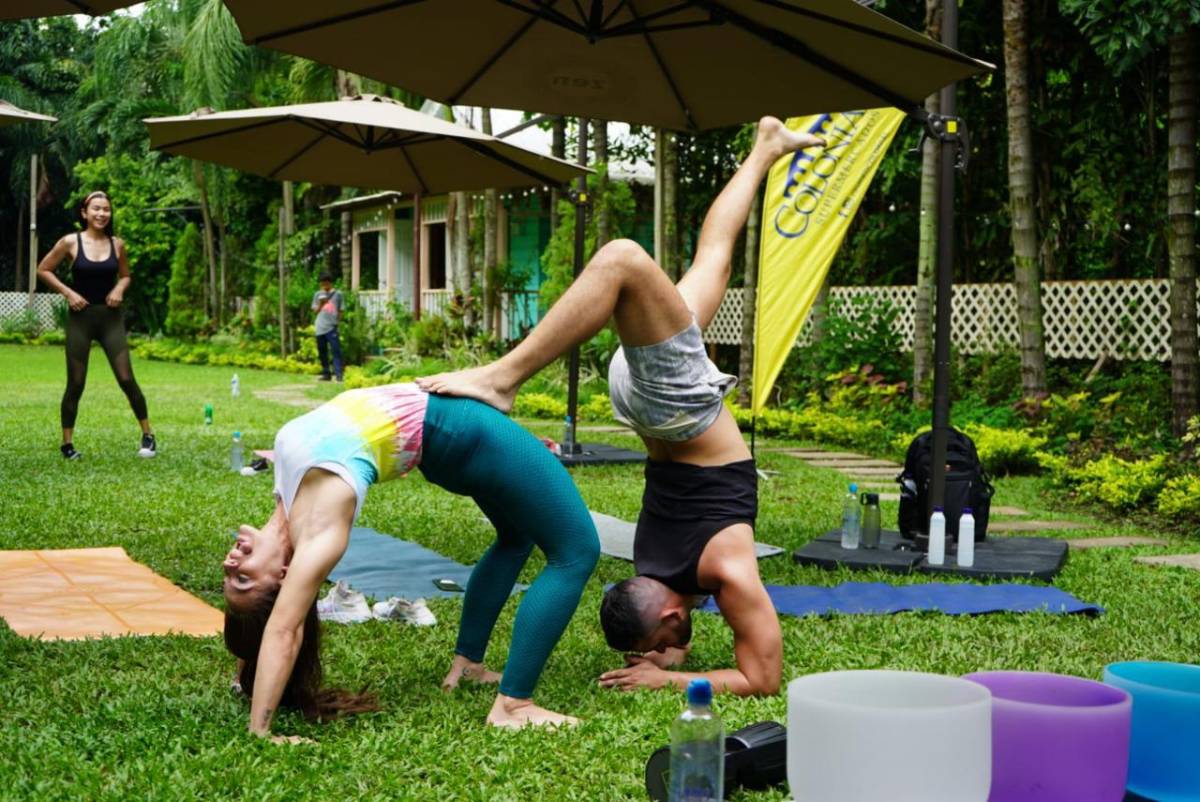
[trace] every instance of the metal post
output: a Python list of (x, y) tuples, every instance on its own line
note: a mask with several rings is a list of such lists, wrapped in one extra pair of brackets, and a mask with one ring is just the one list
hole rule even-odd
[(286, 210), (282, 204), (279, 210), (278, 255), (279, 303), (279, 314), (281, 357), (286, 359), (287, 353), (286, 324), (286, 282), (285, 259), (285, 226)]
[(421, 314), (421, 276), (422, 272), (421, 257), (422, 222), (421, 217), (421, 195), (418, 193), (414, 195), (413, 216), (413, 308), (414, 320), (420, 320)]
[[(950, 400), (949, 396), (953, 269), (954, 265), (956, 153), (954, 145), (943, 140), (938, 143), (940, 148), (939, 229), (938, 234), (934, 389), (932, 426), (933, 434), (930, 499), (931, 506), (943, 506), (945, 489), (945, 462), (950, 421)], [(952, 0), (944, 3), (942, 41), (947, 47), (958, 49), (958, 4)], [(956, 84), (950, 84), (941, 91), (940, 112), (945, 117), (956, 117)]]
[(36, 271), (38, 262), (37, 201), (38, 171), (38, 158), (35, 153), (31, 156), (30, 177), (30, 211), (28, 269), (28, 288), (27, 307), (32, 308), (37, 287)]
[[(580, 176), (576, 181), (574, 258), (573, 277), (577, 278), (583, 270), (584, 262), (586, 223), (587, 181), (586, 176)], [(569, 372), (567, 412), (569, 418), (570, 438), (575, 453), (580, 453), (581, 449), (576, 435), (580, 362), (580, 349), (577, 344), (571, 351), (569, 357)], [(589, 122), (587, 118), (579, 118), (579, 126), (577, 148), (577, 163), (582, 166), (587, 165), (587, 145)]]

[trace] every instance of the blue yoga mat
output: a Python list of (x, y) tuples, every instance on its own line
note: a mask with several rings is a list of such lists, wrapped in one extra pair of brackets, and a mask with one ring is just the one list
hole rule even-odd
[[(1073, 596), (1056, 588), (1014, 584), (953, 584), (937, 583), (897, 586), (881, 583), (846, 582), (834, 587), (766, 585), (766, 589), (778, 613), (795, 616), (841, 614), (888, 614), (907, 611), (929, 610), (951, 615), (976, 614), (1005, 611), (1010, 612), (1083, 613), (1098, 614), (1104, 612), (1102, 607), (1081, 602)], [(719, 612), (711, 596), (699, 609), (705, 612)]]
[(380, 600), (395, 596), (408, 599), (439, 597), (461, 597), (462, 593), (437, 589), (432, 582), (437, 579), (452, 579), (465, 589), (472, 569), (425, 547), (362, 527), (356, 527), (351, 530), (350, 540), (346, 552), (329, 576), (332, 581), (345, 580), (353, 589)]

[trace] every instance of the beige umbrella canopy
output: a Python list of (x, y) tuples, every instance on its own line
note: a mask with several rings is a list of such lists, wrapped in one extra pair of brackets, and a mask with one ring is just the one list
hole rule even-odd
[(704, 130), (753, 120), (766, 113), (786, 117), (812, 113), (889, 106), (912, 110), (941, 86), (993, 68), (987, 63), (971, 59), (850, 0), (424, 0), (292, 0), (285, 6), (253, 0), (224, 0), (236, 18), (246, 42), (335, 65), (448, 103), (520, 109), (653, 125), (676, 130)]
[(139, 0), (3, 0), (0, 4), (0, 20), (47, 17), (71, 14), (85, 14), (95, 16), (106, 14), (118, 9), (133, 5)]
[(563, 184), (588, 171), (575, 165), (520, 148), (474, 130), (426, 115), (389, 99), (367, 95), (338, 101), (222, 112), (200, 111), (182, 116), (147, 120), (153, 149), (224, 165), (270, 178), (428, 194), (524, 186)]
[(24, 110), (5, 101), (0, 100), (0, 127), (21, 122), (31, 122), (36, 121), (53, 122), (57, 122), (57, 118)]

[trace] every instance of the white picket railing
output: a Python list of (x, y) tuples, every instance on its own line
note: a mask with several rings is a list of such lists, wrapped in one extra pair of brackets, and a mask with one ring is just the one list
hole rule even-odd
[[(1167, 279), (1051, 281), (1041, 283), (1046, 352), (1048, 357), (1094, 359), (1103, 354), (1111, 358), (1165, 361), (1170, 357), (1170, 285)], [(1010, 283), (962, 284), (953, 287), (951, 335), (955, 348), (964, 353), (987, 353), (1019, 345), (1019, 323), (1015, 287)], [(894, 325), (905, 349), (911, 349), (914, 329), (916, 288), (912, 286), (867, 286), (859, 287), (832, 287), (829, 294), (832, 301), (861, 297), (888, 300), (898, 312)], [(705, 341), (722, 344), (740, 344), (742, 329), (742, 289), (729, 289), (715, 317), (705, 332)], [(806, 320), (796, 344), (808, 342), (811, 321)]]
[(12, 317), (24, 315), (31, 308), (40, 325), (45, 329), (55, 328), (55, 308), (65, 303), (64, 299), (56, 293), (35, 293), (32, 297), (32, 305), (30, 305), (30, 296), (24, 292), (8, 292), (0, 292), (0, 323)]

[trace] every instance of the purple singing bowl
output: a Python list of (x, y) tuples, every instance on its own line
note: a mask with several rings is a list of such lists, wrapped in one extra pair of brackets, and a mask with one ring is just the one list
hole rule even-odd
[(989, 802), (1061, 802), (1071, 800), (1094, 802), (1120, 802), (1124, 797), (1129, 761), (1132, 704), (1128, 693), (1102, 683), (1076, 677), (1036, 672), (999, 671), (968, 674), (964, 678), (980, 684), (991, 690), (993, 701), (993, 772)]

